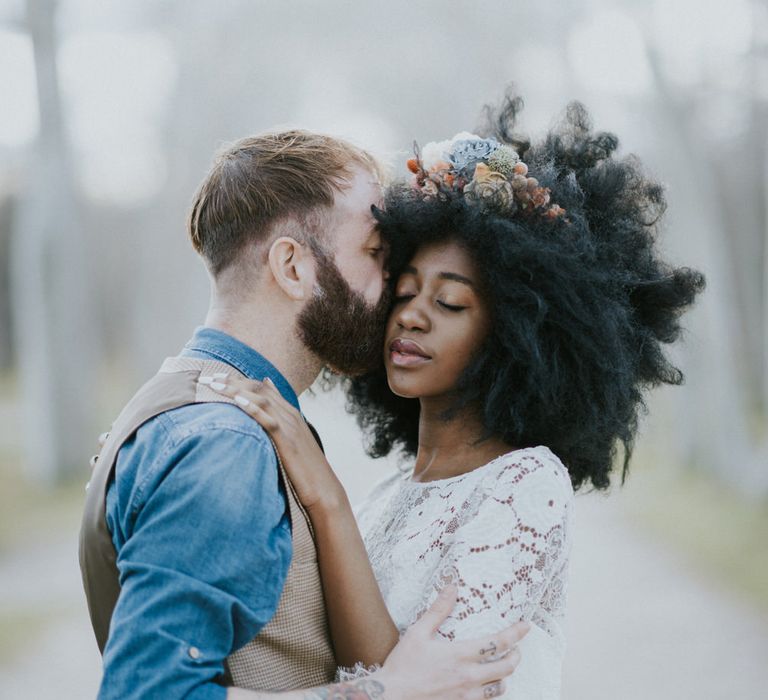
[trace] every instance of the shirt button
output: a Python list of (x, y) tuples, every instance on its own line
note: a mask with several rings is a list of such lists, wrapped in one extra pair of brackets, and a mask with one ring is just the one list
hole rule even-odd
[(192, 659), (196, 660), (200, 658), (201, 654), (200, 650), (197, 647), (193, 646), (188, 649), (188, 654)]

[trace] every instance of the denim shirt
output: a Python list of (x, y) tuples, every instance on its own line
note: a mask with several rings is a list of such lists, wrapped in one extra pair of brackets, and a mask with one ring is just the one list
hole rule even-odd
[[(277, 610), (292, 553), (289, 512), (272, 445), (263, 429), (235, 405), (221, 403), (188, 405), (162, 414), (145, 423), (118, 453), (114, 479), (107, 492), (106, 518), (116, 550), (121, 589), (103, 656), (104, 672), (98, 698), (159, 698), (224, 699), (227, 691), (214, 680), (224, 672), (224, 658), (254, 638)], [(274, 366), (252, 348), (220, 331), (200, 327), (186, 346), (181, 356), (214, 359), (231, 365), (252, 379), (271, 378), (285, 399), (298, 408), (296, 393)]]

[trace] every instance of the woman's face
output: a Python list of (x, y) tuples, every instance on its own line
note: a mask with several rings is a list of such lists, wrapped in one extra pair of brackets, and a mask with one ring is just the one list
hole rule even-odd
[(480, 349), (489, 329), (489, 312), (479, 289), (479, 277), (470, 256), (456, 243), (448, 242), (421, 247), (397, 280), (393, 310), (387, 322), (385, 349), (385, 364), (390, 388), (396, 395), (412, 398), (438, 397), (448, 394), (456, 385), (461, 374)]

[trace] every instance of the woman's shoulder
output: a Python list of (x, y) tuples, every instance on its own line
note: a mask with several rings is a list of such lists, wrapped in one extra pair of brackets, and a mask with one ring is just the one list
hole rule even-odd
[(487, 470), (485, 481), (486, 490), (490, 489), (496, 499), (506, 499), (519, 502), (526, 497), (533, 497), (536, 502), (543, 499), (549, 509), (556, 506), (565, 507), (573, 500), (574, 492), (569, 473), (562, 461), (546, 446), (540, 445), (514, 450), (499, 456), (488, 465), (494, 468)]
[(511, 451), (499, 456), (486, 466), (494, 466), (494, 470), (488, 470), (490, 477), (499, 481), (507, 481), (515, 483), (522, 483), (534, 476), (541, 480), (550, 481), (553, 485), (557, 484), (569, 491), (573, 492), (570, 475), (567, 468), (556, 454), (544, 445), (537, 445), (533, 447), (525, 447)]
[(393, 469), (393, 471), (374, 483), (367, 495), (358, 503), (354, 506), (354, 512), (359, 521), (362, 515), (369, 514), (372, 509), (380, 509), (398, 489), (401, 484), (407, 479), (407, 473), (399, 469)]

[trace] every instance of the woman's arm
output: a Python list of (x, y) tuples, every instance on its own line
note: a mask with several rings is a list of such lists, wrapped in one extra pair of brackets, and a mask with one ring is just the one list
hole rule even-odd
[(496, 659), (490, 660), (479, 651), (486, 643), (486, 638), (448, 644), (435, 633), (456, 604), (454, 588), (443, 589), (435, 604), (403, 636), (386, 660), (384, 667), (365, 678), (316, 688), (273, 693), (231, 688), (227, 690), (227, 700), (420, 700), (474, 700), (497, 697), (505, 692), (504, 678), (511, 674), (519, 664), (520, 654), (516, 645), (527, 632), (527, 626), (520, 624), (507, 629), (494, 636), (493, 641), (499, 647)]
[(235, 399), (241, 408), (261, 424), (274, 440), (292, 484), (311, 519), (315, 532), (319, 564), (329, 622), (337, 663), (342, 666), (351, 667), (360, 662), (367, 666), (382, 664), (397, 643), (399, 634), (387, 610), (370, 564), (365, 547), (345, 491), (323, 454), (301, 414), (290, 405), (268, 381), (260, 384), (233, 378), (211, 382), (203, 379), (211, 388)]
[(382, 664), (397, 643), (399, 636), (398, 631), (386, 607), (369, 561), (365, 547), (349, 502), (345, 496), (340, 503), (313, 509), (308, 512), (315, 528), (319, 564), (336, 657), (340, 665), (350, 667), (359, 662), (367, 666)]

